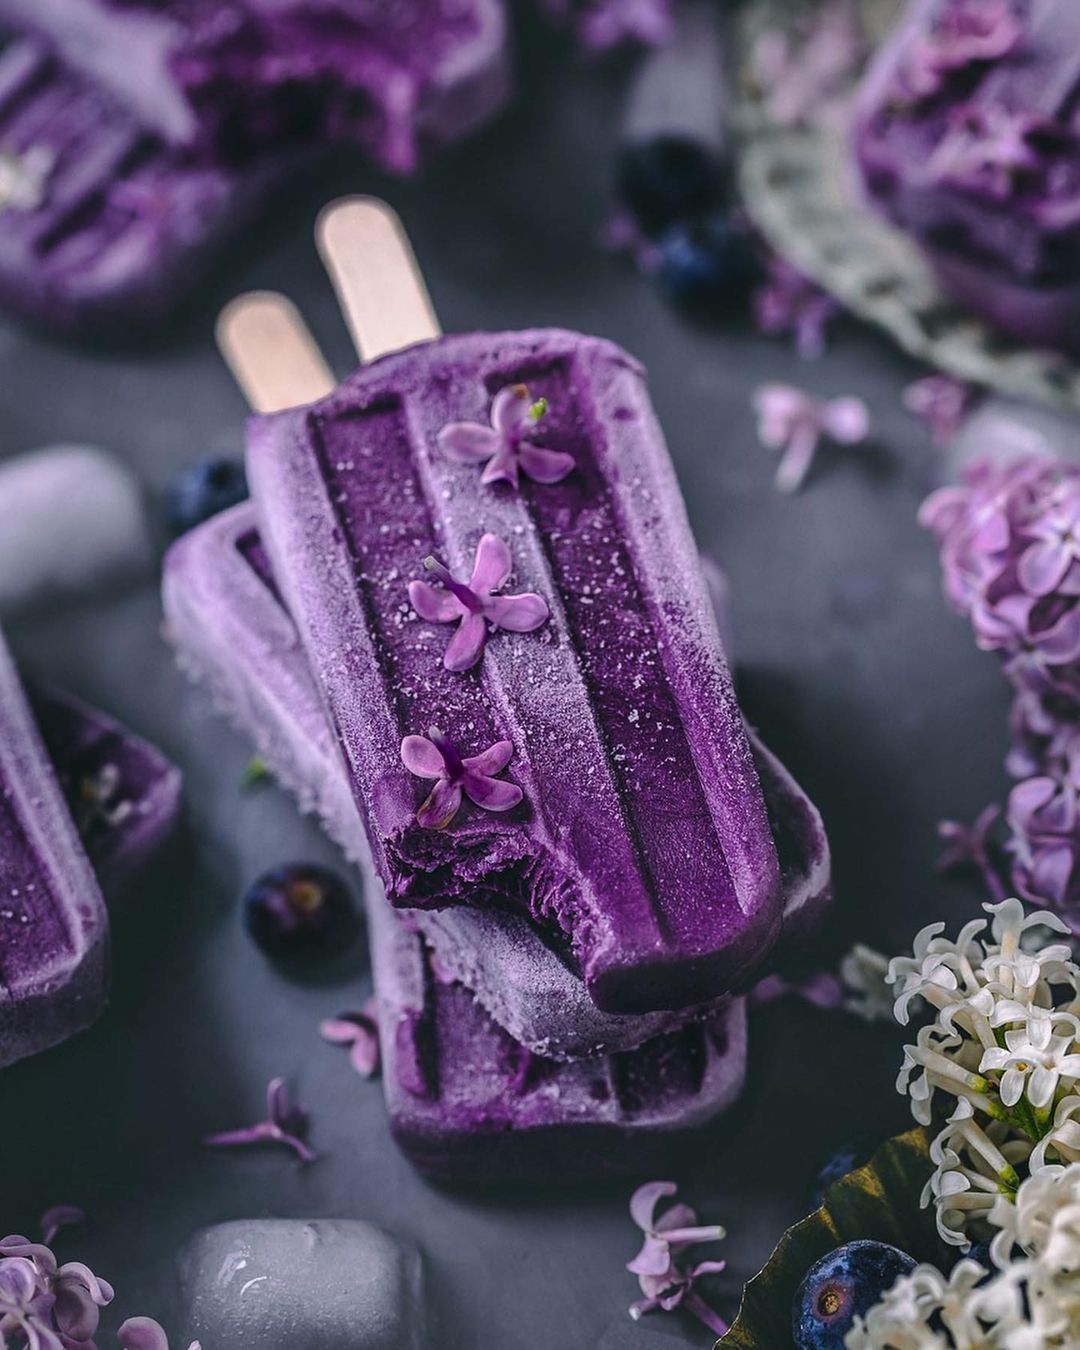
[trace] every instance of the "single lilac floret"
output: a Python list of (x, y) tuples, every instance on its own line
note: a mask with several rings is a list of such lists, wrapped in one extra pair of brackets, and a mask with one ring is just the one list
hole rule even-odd
[(284, 1078), (276, 1077), (270, 1081), (267, 1090), (267, 1118), (248, 1127), (215, 1133), (205, 1137), (203, 1142), (210, 1147), (239, 1147), (271, 1143), (280, 1144), (292, 1150), (303, 1163), (311, 1162), (318, 1156), (305, 1142), (309, 1119), (307, 1112), (302, 1108), (291, 1103)]
[(450, 423), (438, 433), (437, 442), (444, 454), (463, 463), (472, 464), (487, 463), (480, 480), (486, 485), (502, 481), (518, 489), (521, 472), (535, 482), (548, 485), (561, 481), (575, 468), (575, 461), (572, 455), (534, 445), (533, 439), (548, 408), (546, 399), (533, 400), (526, 385), (517, 384), (502, 389), (493, 398), (490, 415), (490, 426), (469, 422)]
[(449, 671), (460, 672), (472, 668), (482, 656), (489, 625), (508, 631), (526, 633), (538, 629), (549, 617), (548, 604), (535, 592), (503, 597), (492, 593), (506, 585), (512, 570), (511, 553), (505, 542), (493, 534), (485, 533), (479, 542), (469, 583), (458, 581), (439, 559), (429, 555), (424, 561), (424, 567), (442, 582), (442, 590), (422, 581), (410, 581), (408, 588), (410, 602), (421, 617), (433, 623), (457, 623), (457, 630), (444, 655), (443, 664)]
[(763, 31), (753, 46), (752, 61), (758, 85), (762, 88), (770, 117), (785, 127), (834, 120), (845, 106), (851, 80), (860, 67), (866, 54), (866, 39), (859, 13), (852, 0), (829, 0), (814, 9), (810, 25), (794, 26), (790, 31), (774, 26)]
[(823, 437), (841, 446), (855, 446), (865, 442), (870, 430), (869, 412), (864, 402), (857, 397), (843, 397), (825, 401), (792, 386), (781, 384), (767, 384), (759, 388), (754, 395), (754, 404), (758, 419), (758, 435), (764, 447), (782, 452), (775, 482), (778, 491), (795, 493), (804, 481)]
[(373, 1077), (380, 1067), (381, 1056), (378, 1023), (378, 1004), (375, 997), (370, 997), (360, 1012), (342, 1013), (337, 1018), (327, 1019), (320, 1024), (320, 1035), (331, 1044), (350, 1046), (350, 1062), (358, 1074), (366, 1079)]
[(441, 830), (448, 828), (460, 809), (464, 796), (483, 809), (495, 812), (509, 811), (521, 802), (524, 793), (516, 784), (494, 778), (509, 764), (514, 752), (512, 741), (498, 741), (477, 756), (462, 758), (455, 744), (437, 727), (432, 726), (427, 736), (412, 735), (404, 737), (401, 747), (401, 759), (410, 772), (422, 778), (435, 781), (435, 786), (416, 814), (417, 823), (426, 829)]
[(658, 1181), (644, 1184), (635, 1191), (630, 1202), (631, 1218), (645, 1236), (641, 1251), (626, 1267), (637, 1276), (644, 1298), (633, 1304), (628, 1312), (634, 1321), (655, 1310), (669, 1312), (681, 1307), (690, 1312), (717, 1335), (724, 1335), (728, 1329), (726, 1322), (706, 1303), (693, 1287), (701, 1276), (719, 1273), (725, 1269), (725, 1261), (703, 1261), (690, 1266), (680, 1265), (678, 1258), (695, 1245), (724, 1239), (726, 1231), (718, 1225), (700, 1225), (695, 1211), (688, 1205), (676, 1203), (657, 1218), (656, 1210), (660, 1200), (676, 1195), (675, 1183)]

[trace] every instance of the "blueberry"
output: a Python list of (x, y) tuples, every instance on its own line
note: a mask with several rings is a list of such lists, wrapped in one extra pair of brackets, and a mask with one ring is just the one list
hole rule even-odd
[(792, 1334), (796, 1350), (843, 1350), (846, 1335), (851, 1330), (856, 1316), (864, 1316), (894, 1284), (898, 1278), (914, 1269), (915, 1263), (911, 1257), (894, 1246), (870, 1240), (859, 1240), (840, 1246), (819, 1259), (806, 1274), (795, 1296), (792, 1312)]
[(181, 472), (174, 481), (167, 494), (166, 510), (169, 527), (174, 535), (182, 534), (214, 515), (246, 499), (248, 490), (243, 464), (238, 459), (212, 455), (197, 462)]
[(659, 239), (657, 273), (659, 284), (670, 299), (680, 304), (722, 304), (741, 301), (760, 275), (760, 264), (752, 243), (745, 232), (724, 215), (717, 214), (691, 222), (673, 225)]
[(870, 1135), (860, 1135), (842, 1143), (821, 1168), (815, 1177), (814, 1203), (819, 1206), (823, 1201), (825, 1191), (844, 1176), (862, 1166), (869, 1160), (876, 1148), (879, 1141)]
[(726, 169), (719, 157), (699, 141), (687, 136), (664, 135), (630, 145), (622, 151), (617, 172), (617, 191), (619, 198), (646, 234), (655, 235), (674, 222), (708, 212), (719, 203), (725, 189)]
[(346, 886), (334, 872), (315, 864), (293, 863), (272, 869), (256, 879), (244, 898), (245, 923), (249, 933), (258, 945), (274, 956), (313, 948), (338, 946), (349, 933), (354, 917), (352, 898)]

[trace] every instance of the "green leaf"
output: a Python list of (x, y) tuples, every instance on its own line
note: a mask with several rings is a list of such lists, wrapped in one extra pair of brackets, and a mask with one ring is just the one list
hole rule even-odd
[(917, 1127), (884, 1143), (866, 1165), (848, 1174), (827, 1189), (821, 1208), (786, 1231), (763, 1269), (746, 1284), (738, 1316), (726, 1335), (716, 1342), (716, 1350), (778, 1350), (791, 1344), (790, 1320), (793, 1298), (806, 1272), (815, 1261), (838, 1246), (860, 1238), (891, 1243), (920, 1261), (942, 1262), (943, 1257), (932, 1210), (919, 1207), (920, 1194), (933, 1169), (929, 1156), (929, 1137), (926, 1130)]

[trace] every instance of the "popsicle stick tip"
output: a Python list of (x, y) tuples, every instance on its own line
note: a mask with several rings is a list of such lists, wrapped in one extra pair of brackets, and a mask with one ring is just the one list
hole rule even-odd
[(320, 212), (316, 222), (316, 240), (321, 253), (325, 256), (327, 249), (344, 233), (350, 236), (357, 229), (390, 231), (404, 237), (405, 231), (398, 213), (383, 199), (367, 195), (357, 194), (340, 198), (326, 205)]
[(346, 321), (362, 361), (371, 361), (383, 355), (439, 336), (441, 331), (426, 285), (402, 222), (390, 206), (379, 198), (355, 196), (337, 200), (322, 211), (316, 225), (316, 244), (333, 283)]
[(285, 296), (274, 291), (259, 291), (242, 294), (224, 307), (214, 329), (219, 350), (255, 412), (268, 413), (313, 402), (331, 392), (335, 382), (329, 367), (295, 304)]

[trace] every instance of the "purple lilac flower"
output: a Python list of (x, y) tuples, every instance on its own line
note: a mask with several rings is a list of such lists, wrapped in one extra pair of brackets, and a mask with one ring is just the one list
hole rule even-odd
[(371, 1079), (378, 1070), (380, 1063), (380, 1044), (377, 1014), (378, 1005), (376, 997), (370, 997), (360, 1012), (342, 1013), (337, 1018), (327, 1019), (320, 1024), (320, 1035), (329, 1043), (350, 1046), (350, 1062), (360, 1076)]
[(835, 298), (801, 273), (779, 254), (772, 254), (767, 261), (765, 280), (752, 298), (757, 329), (766, 336), (793, 334), (798, 355), (805, 360), (817, 359), (824, 353), (827, 326), (842, 310)]
[(816, 971), (802, 979), (792, 980), (777, 973), (765, 976), (754, 985), (750, 993), (750, 1005), (755, 1008), (766, 1006), (783, 998), (794, 997), (820, 1009), (829, 1011), (842, 1008), (845, 998), (845, 990), (842, 982), (837, 975), (827, 971)]
[(498, 741), (477, 756), (462, 758), (455, 744), (438, 727), (431, 727), (427, 737), (415, 735), (405, 736), (401, 746), (401, 759), (410, 772), (422, 778), (435, 781), (435, 786), (417, 813), (417, 822), (424, 828), (438, 830), (447, 829), (460, 809), (464, 796), (481, 808), (495, 812), (506, 812), (520, 803), (524, 794), (518, 785), (493, 777), (506, 767), (513, 755), (513, 743), (508, 740)]
[(944, 865), (975, 864), (998, 898), (1013, 890), (1029, 901), (1057, 910), (1080, 933), (1080, 575), (1080, 465), (1043, 455), (1026, 455), (1004, 464), (979, 459), (968, 466), (961, 485), (940, 490), (925, 502), (919, 517), (939, 540), (945, 594), (952, 606), (971, 621), (979, 647), (996, 652), (1015, 693), (1009, 720), (1010, 746), (1005, 766), (1016, 781), (1003, 811), (989, 807), (970, 828), (947, 822), (941, 829), (948, 845)]
[(693, 1287), (702, 1276), (721, 1272), (725, 1267), (725, 1261), (703, 1261), (691, 1266), (680, 1264), (679, 1258), (695, 1245), (719, 1240), (727, 1236), (722, 1226), (699, 1226), (696, 1212), (688, 1205), (675, 1203), (657, 1218), (656, 1211), (659, 1202), (676, 1194), (677, 1186), (670, 1182), (651, 1182), (639, 1187), (631, 1197), (630, 1212), (632, 1219), (645, 1236), (641, 1251), (626, 1267), (637, 1276), (644, 1298), (634, 1303), (629, 1310), (634, 1321), (654, 1311), (672, 1311), (680, 1307), (691, 1313), (717, 1335), (724, 1335), (728, 1329), (726, 1322), (706, 1303)]
[(540, 627), (549, 617), (548, 605), (538, 594), (530, 593), (508, 596), (494, 595), (508, 582), (512, 569), (511, 553), (505, 541), (487, 532), (480, 539), (470, 580), (466, 583), (454, 578), (445, 565), (435, 557), (425, 558), (424, 567), (441, 581), (443, 587), (437, 588), (423, 581), (411, 581), (408, 587), (410, 602), (421, 617), (433, 623), (456, 623), (458, 627), (445, 652), (443, 662), (447, 670), (458, 672), (470, 669), (481, 657), (488, 632), (487, 625), (512, 632), (529, 633)]
[(661, 46), (669, 40), (673, 26), (673, 0), (541, 0), (541, 7), (558, 22), (573, 24), (585, 48), (594, 52), (606, 52), (627, 42), (650, 46)]
[[(36, 1243), (18, 1234), (0, 1239), (0, 1345), (9, 1350), (93, 1350), (102, 1309), (110, 1305), (115, 1297), (113, 1287), (80, 1262), (58, 1263), (47, 1243)], [(122, 1350), (168, 1350), (168, 1341), (160, 1325), (148, 1318), (136, 1318), (124, 1323), (117, 1334)], [(52, 1214), (54, 1223), (71, 1222), (72, 1207), (58, 1207)], [(200, 1350), (197, 1341), (188, 1350)]]
[(267, 1118), (247, 1127), (212, 1134), (204, 1138), (204, 1144), (213, 1147), (238, 1147), (271, 1143), (280, 1144), (292, 1150), (303, 1163), (311, 1162), (318, 1156), (305, 1142), (309, 1119), (307, 1112), (302, 1108), (291, 1103), (284, 1078), (276, 1077), (270, 1081), (267, 1090)]
[(932, 28), (921, 37), (910, 56), (902, 75), (905, 93), (919, 99), (930, 97), (938, 93), (948, 76), (975, 63), (996, 60), (1007, 55), (1016, 47), (1023, 35), (1023, 24), (1009, 0), (957, 0), (945, 8)]
[(548, 409), (546, 399), (533, 400), (526, 385), (517, 384), (502, 389), (493, 397), (489, 426), (468, 422), (450, 423), (439, 431), (436, 441), (443, 453), (461, 463), (472, 464), (487, 463), (480, 480), (485, 485), (503, 481), (517, 490), (521, 472), (537, 483), (550, 485), (559, 482), (575, 468), (572, 455), (534, 445), (533, 440)]
[(755, 391), (754, 404), (758, 419), (758, 435), (764, 447), (782, 452), (775, 483), (779, 491), (791, 494), (800, 488), (811, 466), (821, 440), (825, 437), (839, 445), (854, 446), (865, 442), (870, 430), (869, 412), (864, 402), (856, 397), (843, 397), (825, 401), (792, 386), (781, 384), (766, 384)]
[(977, 398), (974, 386), (950, 376), (935, 374), (918, 379), (907, 386), (903, 392), (903, 403), (908, 410), (926, 424), (936, 445), (944, 447), (952, 442)]
[(853, 78), (866, 56), (866, 38), (856, 6), (849, 0), (828, 0), (815, 11), (814, 21), (808, 30), (794, 32), (774, 27), (763, 32), (754, 45), (752, 59), (757, 81), (765, 92), (769, 115), (782, 125), (791, 126), (814, 121), (824, 121), (836, 116), (844, 103)]

